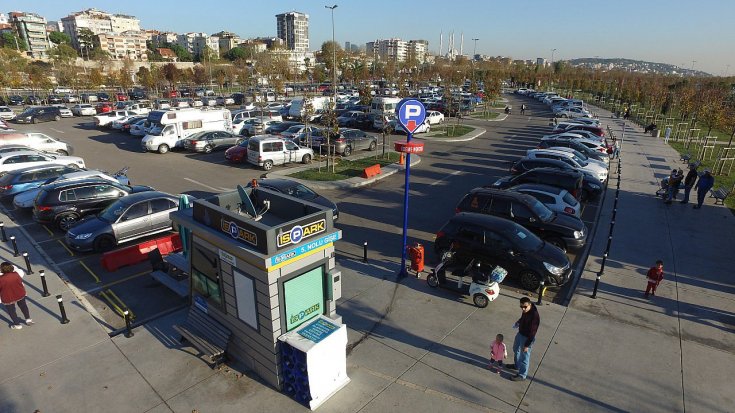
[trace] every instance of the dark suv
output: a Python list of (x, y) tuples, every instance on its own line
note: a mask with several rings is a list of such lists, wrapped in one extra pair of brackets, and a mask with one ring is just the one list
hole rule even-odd
[(581, 219), (573, 215), (555, 213), (531, 195), (506, 190), (483, 188), (474, 188), (460, 202), (456, 208), (456, 212), (473, 212), (497, 216), (511, 220), (529, 229), (541, 238), (563, 250), (579, 250), (585, 245), (587, 237), (587, 229)]
[(502, 189), (506, 189), (518, 185), (527, 183), (544, 184), (562, 188), (568, 191), (578, 200), (582, 198), (584, 174), (581, 172), (573, 170), (567, 170), (552, 168), (535, 168), (520, 174), (503, 177), (487, 187)]
[(67, 173), (78, 172), (79, 169), (67, 166), (49, 164), (24, 168), (8, 172), (0, 177), (0, 200), (8, 199), (21, 192), (36, 188), (50, 179), (55, 178)]
[(551, 168), (569, 171), (576, 171), (583, 174), (582, 200), (594, 200), (602, 193), (603, 185), (601, 181), (596, 177), (587, 172), (573, 167), (567, 163), (559, 160), (544, 158), (535, 159), (523, 158), (511, 165), (510, 174), (517, 175), (529, 171), (535, 168)]
[(61, 119), (60, 107), (50, 107), (31, 107), (15, 117), (14, 121), (18, 123), (34, 123), (50, 121), (57, 121)]
[(446, 251), (453, 250), (456, 256), (467, 261), (476, 258), (495, 263), (508, 270), (510, 275), (519, 279), (522, 287), (528, 290), (537, 290), (542, 279), (547, 286), (561, 286), (569, 280), (571, 273), (571, 263), (563, 251), (543, 241), (527, 229), (511, 221), (493, 216), (474, 213), (460, 213), (449, 219), (437, 234), (434, 246), (436, 252), (441, 256)]
[(146, 186), (126, 186), (121, 184), (100, 179), (85, 179), (83, 180), (52, 183), (43, 187), (34, 202), (33, 215), (34, 220), (43, 224), (53, 224), (63, 231), (67, 231), (71, 227), (81, 218), (85, 216), (98, 213), (120, 197), (134, 193), (149, 191), (154, 189)]

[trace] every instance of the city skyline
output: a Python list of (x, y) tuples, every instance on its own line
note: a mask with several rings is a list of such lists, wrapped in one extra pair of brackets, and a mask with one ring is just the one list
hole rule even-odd
[[(701, 70), (716, 75), (732, 74), (735, 69), (735, 55), (727, 52), (735, 42), (735, 29), (729, 20), (735, 11), (735, 3), (719, 0), (706, 0), (696, 7), (678, 0), (665, 2), (653, 1), (644, 3), (625, 0), (612, 3), (562, 6), (535, 0), (524, 0), (513, 2), (490, 2), (479, 4), (461, 0), (449, 8), (437, 1), (407, 2), (396, 4), (383, 0), (376, 0), (367, 7), (355, 2), (335, 3), (335, 39), (341, 47), (347, 42), (364, 47), (367, 42), (391, 38), (428, 40), (430, 53), (438, 54), (440, 33), (444, 34), (443, 52), (447, 51), (448, 34), (454, 32), (456, 49), (460, 49), (459, 38), (464, 33), (464, 54), (471, 55), (475, 46), (478, 54), (526, 59), (544, 58), (550, 61), (553, 48), (555, 61), (589, 57), (623, 58), (671, 64), (687, 69)], [(107, 12), (131, 15), (140, 19), (142, 28), (180, 33), (232, 31), (244, 38), (276, 35), (276, 15), (293, 11), (309, 14), (309, 48), (316, 51), (323, 42), (331, 40), (331, 18), (329, 10), (321, 2), (285, 1), (264, 4), (244, 3), (224, 0), (203, 12), (191, 12), (196, 2), (188, 2), (192, 7), (182, 7), (182, 2), (163, 0), (154, 3), (132, 0), (119, 5), (93, 4), (89, 1), (71, 0), (64, 2), (50, 2), (38, 0), (14, 1), (5, 2), (3, 13), (14, 11), (37, 13), (50, 21), (58, 20), (72, 13), (94, 7)]]

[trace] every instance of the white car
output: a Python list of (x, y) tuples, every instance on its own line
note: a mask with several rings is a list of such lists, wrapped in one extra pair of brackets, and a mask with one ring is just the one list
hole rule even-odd
[(606, 181), (608, 176), (608, 172), (607, 168), (594, 163), (587, 162), (571, 153), (555, 149), (532, 149), (527, 151), (526, 156), (531, 159), (551, 159), (560, 160), (575, 168), (587, 173), (597, 178), (602, 182)]
[(147, 119), (141, 119), (133, 124), (130, 128), (129, 133), (134, 136), (138, 136), (143, 137), (148, 131), (146, 125)]
[(59, 106), (59, 108), (60, 114), (62, 118), (67, 118), (72, 117), (74, 116), (72, 111), (68, 108), (65, 106)]
[(582, 118), (580, 117), (592, 118), (593, 116), (591, 113), (584, 109), (576, 107), (566, 108), (560, 108), (558, 107), (553, 109), (554, 115), (558, 117), (567, 118)]
[(156, 99), (155, 104), (154, 102), (154, 107), (160, 110), (164, 109), (168, 109), (171, 108), (171, 101), (167, 99)]
[(598, 152), (603, 153), (607, 153), (607, 149), (606, 145), (602, 142), (596, 139), (590, 139), (582, 135), (574, 133), (563, 133), (561, 134), (547, 135), (542, 138), (542, 140), (556, 138), (567, 138), (572, 139)]
[(217, 99), (214, 97), (202, 97), (201, 100), (203, 105), (206, 106), (213, 106), (217, 105)]
[[(44, 184), (78, 180), (90, 178), (96, 178), (114, 182), (118, 182), (124, 185), (129, 185), (129, 178), (124, 174), (128, 171), (126, 167), (113, 176), (105, 172), (97, 170), (88, 170), (64, 174), (56, 178), (48, 180)], [(32, 208), (36, 197), (41, 190), (43, 190), (43, 185), (39, 187), (35, 188), (17, 194), (13, 199), (13, 203), (16, 208)]]
[(96, 115), (96, 112), (95, 107), (89, 104), (78, 104), (71, 107), (71, 111), (74, 115), (81, 116), (92, 116)]
[(10, 120), (14, 119), (16, 115), (13, 111), (12, 109), (7, 106), (0, 106), (0, 119), (6, 120)]
[(126, 110), (115, 110), (110, 112), (105, 113), (94, 116), (95, 124), (97, 127), (110, 126), (113, 121), (126, 117), (136, 115), (132, 111)]
[(566, 190), (555, 186), (542, 184), (530, 183), (513, 186), (509, 190), (530, 195), (534, 197), (554, 212), (560, 213), (564, 213), (580, 217), (581, 211), (581, 204), (573, 195)]
[(444, 122), (444, 116), (441, 112), (435, 111), (427, 111), (426, 114), (426, 118), (429, 122), (430, 125), (435, 125), (440, 124)]
[(569, 147), (551, 147), (550, 149), (562, 151), (574, 154), (577, 157), (587, 162), (596, 164), (609, 170), (608, 162), (604, 162), (603, 160), (599, 160), (588, 157), (587, 155), (581, 152)]
[(139, 117), (141, 115), (129, 115), (131, 116), (127, 116), (114, 120), (110, 125), (111, 128), (117, 130), (122, 130), (123, 128), (124, 123), (135, 117)]
[(0, 154), (0, 174), (23, 168), (48, 164), (54, 164), (65, 165), (73, 167), (84, 168), (85, 166), (84, 160), (80, 157), (70, 156), (55, 155), (33, 151), (17, 151), (3, 154)]
[(216, 104), (221, 106), (228, 105), (234, 105), (234, 99), (231, 97), (225, 97), (221, 96), (216, 98)]
[[(423, 123), (413, 132), (414, 134), (430, 132), (431, 126), (428, 119), (425, 119)], [(396, 133), (407, 133), (406, 129), (395, 119), (388, 123), (394, 128)]]

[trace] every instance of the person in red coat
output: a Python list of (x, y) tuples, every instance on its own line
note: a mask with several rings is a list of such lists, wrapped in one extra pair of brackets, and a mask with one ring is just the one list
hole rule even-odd
[(649, 294), (655, 296), (655, 292), (657, 287), (664, 278), (663, 271), (663, 260), (657, 260), (656, 265), (648, 270), (647, 277), (647, 285), (644, 296), (645, 298), (649, 298)]
[(28, 307), (25, 301), (26, 293), (21, 276), (15, 270), (14, 265), (8, 262), (3, 262), (0, 266), (0, 301), (2, 302), (11, 318), (13, 323), (11, 326), (12, 329), (22, 329), (21, 321), (17, 315), (15, 305), (17, 304), (25, 318), (26, 325), (30, 325), (34, 323), (30, 317)]

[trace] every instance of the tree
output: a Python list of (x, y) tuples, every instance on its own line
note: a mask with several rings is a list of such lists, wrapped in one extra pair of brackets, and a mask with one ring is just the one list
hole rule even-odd
[(13, 49), (0, 48), (0, 87), (11, 87), (16, 88), (20, 86), (22, 81), (23, 75), (21, 74), (25, 71), (27, 64), (27, 60), (21, 56), (22, 55)]
[(0, 37), (0, 45), (4, 48), (12, 49), (20, 51), (27, 51), (27, 44), (22, 40), (17, 37), (14, 33), (10, 32), (4, 32)]
[(64, 43), (60, 43), (55, 47), (50, 50), (49, 54), (52, 59), (56, 62), (61, 63), (68, 63), (74, 60), (78, 57), (76, 50), (69, 45)]
[(199, 85), (203, 85), (208, 83), (208, 78), (209, 80), (207, 73), (205, 69), (202, 65), (197, 65), (194, 67), (192, 79), (195, 84)]
[(89, 85), (96, 88), (104, 84), (105, 80), (104, 81), (104, 76), (101, 70), (97, 68), (92, 68), (89, 74)]
[(144, 66), (142, 66), (138, 69), (137, 74), (138, 82), (150, 91), (154, 88), (155, 84), (153, 77), (150, 70)]
[(188, 50), (177, 44), (169, 44), (168, 47), (170, 49), (177, 55), (179, 61), (185, 62), (189, 62), (193, 61), (191, 53)]
[(49, 77), (51, 70), (51, 65), (40, 61), (36, 61), (28, 65), (27, 73), (32, 89), (45, 90), (50, 89), (52, 83)]
[(240, 47), (235, 47), (227, 51), (223, 56), (224, 58), (230, 61), (235, 61), (241, 59), (245, 59), (247, 55), (245, 49), (244, 49)]
[(170, 88), (173, 89), (178, 82), (182, 78), (180, 70), (176, 66), (176, 65), (172, 63), (168, 63), (162, 67), (162, 72), (164, 77), (169, 83)]
[(49, 41), (57, 45), (62, 44), (71, 44), (71, 37), (66, 34), (62, 32), (55, 31), (48, 34)]

